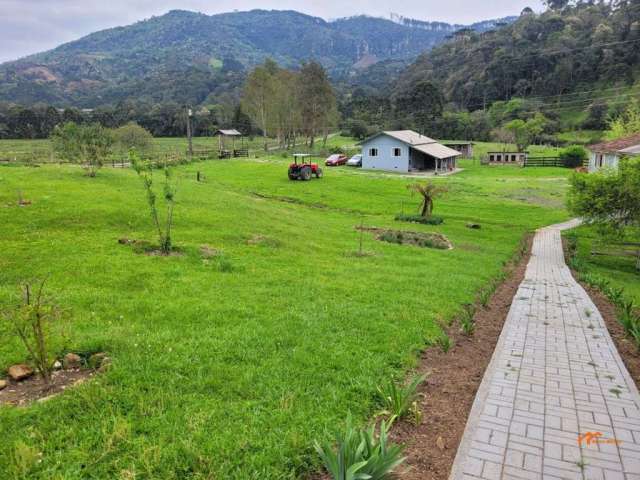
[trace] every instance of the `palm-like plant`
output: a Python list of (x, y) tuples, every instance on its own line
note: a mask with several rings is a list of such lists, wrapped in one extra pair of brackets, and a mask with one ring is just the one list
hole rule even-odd
[(422, 196), (422, 203), (420, 208), (421, 216), (427, 218), (431, 217), (433, 211), (434, 201), (439, 195), (447, 191), (445, 187), (437, 185), (432, 182), (428, 182), (424, 183), (415, 183), (407, 185), (408, 189), (417, 193)]

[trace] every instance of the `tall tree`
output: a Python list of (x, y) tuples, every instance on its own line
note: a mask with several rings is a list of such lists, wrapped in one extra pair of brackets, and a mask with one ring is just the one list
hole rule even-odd
[(276, 88), (276, 82), (274, 77), (278, 70), (277, 66), (273, 60), (268, 59), (262, 66), (258, 66), (251, 72), (246, 80), (242, 96), (242, 110), (247, 113), (254, 123), (262, 132), (264, 140), (264, 148), (266, 152), (268, 148), (268, 137), (273, 120), (272, 117), (273, 112), (274, 96)]
[(308, 137), (310, 148), (314, 145), (315, 137), (320, 133), (327, 134), (328, 130), (337, 124), (337, 108), (336, 95), (324, 69), (319, 63), (313, 61), (303, 64), (298, 77), (299, 105), (303, 132)]

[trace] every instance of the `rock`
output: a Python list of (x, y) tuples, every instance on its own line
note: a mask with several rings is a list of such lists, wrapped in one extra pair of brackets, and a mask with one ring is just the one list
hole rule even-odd
[(61, 370), (62, 368), (62, 363), (58, 360), (56, 360), (53, 365), (53, 369), (56, 370)]
[(0, 390), (3, 390), (7, 385), (7, 381), (5, 380), (0, 380)]
[(107, 354), (103, 352), (99, 352), (94, 354), (89, 357), (88, 365), (92, 368), (97, 369), (102, 366), (102, 364), (106, 361), (110, 361), (110, 360)]
[(467, 228), (472, 229), (481, 229), (481, 225), (477, 223), (467, 223), (466, 226)]
[(32, 368), (25, 364), (12, 365), (8, 370), (8, 374), (11, 379), (15, 381), (21, 381), (32, 376), (34, 372)]
[(80, 368), (82, 364), (82, 360), (80, 356), (74, 353), (67, 353), (63, 359), (63, 365), (65, 369), (76, 369)]
[(445, 450), (446, 446), (444, 440), (441, 436), (439, 436), (436, 441), (436, 445), (441, 451)]

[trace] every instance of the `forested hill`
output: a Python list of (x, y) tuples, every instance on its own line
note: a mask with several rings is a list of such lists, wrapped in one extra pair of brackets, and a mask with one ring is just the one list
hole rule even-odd
[(404, 72), (397, 86), (397, 91), (406, 91), (424, 80), (434, 83), (448, 101), (456, 103), (460, 108), (476, 110), (497, 100), (507, 100), (513, 97), (544, 97), (548, 103), (554, 100), (550, 97), (579, 91), (601, 92), (600, 96), (606, 101), (622, 99), (611, 86), (622, 86), (618, 93), (622, 92), (625, 85), (631, 84), (640, 77), (640, 0), (619, 0), (611, 2), (570, 2), (564, 1), (548, 2), (552, 5), (560, 5), (540, 15), (527, 11), (515, 22), (501, 28), (481, 33), (468, 30), (459, 32), (453, 39), (420, 56), (416, 62)]
[[(365, 69), (382, 60), (412, 61), (422, 52), (440, 43), (463, 26), (425, 22), (402, 18), (395, 21), (363, 16), (347, 18), (330, 22), (293, 11), (269, 11), (259, 10), (212, 15), (177, 10), (131, 25), (97, 32), (49, 51), (0, 65), (0, 100), (24, 104), (40, 102), (61, 106), (92, 107), (132, 99), (157, 103), (167, 101), (201, 103), (238, 88), (244, 78), (246, 70), (270, 56), (283, 66), (295, 66), (308, 59), (318, 60), (335, 76)], [(513, 20), (509, 18), (475, 24), (468, 28), (481, 32), (494, 27), (497, 22)]]

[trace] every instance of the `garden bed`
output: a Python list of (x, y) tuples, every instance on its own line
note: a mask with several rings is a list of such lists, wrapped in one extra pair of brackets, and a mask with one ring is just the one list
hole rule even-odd
[(439, 233), (417, 232), (384, 229), (373, 227), (356, 227), (357, 229), (373, 233), (377, 240), (402, 245), (411, 245), (424, 248), (431, 248), (445, 250), (449, 250), (453, 248), (452, 244), (446, 236)]
[(92, 377), (97, 371), (93, 369), (74, 369), (70, 370), (61, 370), (53, 372), (51, 384), (47, 385), (41, 377), (35, 375), (25, 380), (19, 382), (9, 381), (6, 387), (0, 391), (0, 405), (6, 404), (18, 406), (25, 406), (35, 401), (47, 399), (61, 393), (69, 387), (83, 382)]

